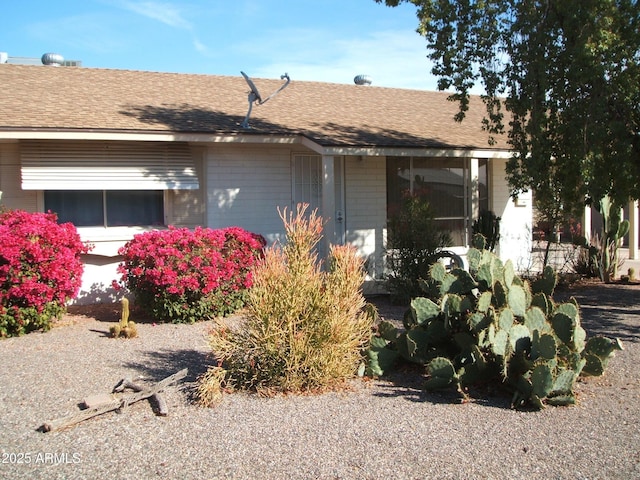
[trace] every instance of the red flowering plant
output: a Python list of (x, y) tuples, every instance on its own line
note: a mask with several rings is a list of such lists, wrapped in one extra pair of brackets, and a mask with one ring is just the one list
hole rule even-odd
[(83, 270), (81, 255), (89, 252), (90, 246), (82, 242), (74, 225), (70, 223), (57, 224), (57, 215), (50, 213), (31, 213), (20, 210), (1, 210), (0, 215), (0, 337), (15, 336), (41, 329), (46, 330), (50, 328), (52, 320), (62, 315), (66, 310), (66, 303), (76, 296), (81, 286)]
[(138, 234), (118, 251), (124, 257), (117, 270), (121, 276), (119, 282), (113, 282), (116, 288), (125, 287), (134, 294), (137, 305), (157, 320), (178, 323), (190, 323), (216, 316), (225, 316), (244, 306), (246, 291), (252, 284), (251, 269), (262, 255), (266, 242), (262, 236), (251, 233), (238, 227), (232, 227), (216, 230), (198, 227), (194, 230), (170, 226), (167, 230), (158, 230)]

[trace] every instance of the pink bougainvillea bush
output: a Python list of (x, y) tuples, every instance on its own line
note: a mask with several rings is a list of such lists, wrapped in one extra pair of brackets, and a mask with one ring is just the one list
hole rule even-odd
[(266, 243), (263, 237), (237, 227), (214, 230), (200, 227), (193, 229), (170, 227), (168, 230), (158, 230), (138, 234), (118, 251), (124, 258), (118, 269), (120, 280), (115, 286), (125, 287), (134, 294), (137, 305), (157, 320), (178, 323), (190, 323), (216, 316), (228, 315), (244, 305), (246, 291), (252, 284), (252, 267), (262, 255)]
[(20, 210), (0, 210), (0, 337), (15, 336), (41, 329), (50, 329), (51, 321), (65, 312), (67, 302), (76, 296), (81, 285), (83, 270), (81, 255), (88, 252), (90, 247), (82, 242), (74, 225), (70, 223), (58, 224), (56, 215), (51, 213), (31, 213)]

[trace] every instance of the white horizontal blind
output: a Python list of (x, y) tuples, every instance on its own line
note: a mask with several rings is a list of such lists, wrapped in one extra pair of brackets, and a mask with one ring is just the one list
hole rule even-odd
[(21, 143), (21, 157), (22, 189), (27, 190), (191, 190), (200, 188), (191, 152), (187, 143), (179, 142), (119, 142), (115, 141), (93, 142), (62, 142), (29, 141)]

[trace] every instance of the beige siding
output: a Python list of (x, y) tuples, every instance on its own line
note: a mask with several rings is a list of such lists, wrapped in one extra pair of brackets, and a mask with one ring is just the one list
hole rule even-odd
[(355, 245), (366, 260), (366, 267), (369, 278), (381, 278), (383, 271), (383, 262), (384, 238), (386, 226), (386, 168), (385, 157), (363, 157), (355, 156), (345, 158), (345, 170), (346, 238), (347, 242)]
[(19, 143), (0, 143), (0, 190), (1, 194), (0, 203), (7, 208), (14, 209), (21, 209), (29, 211), (37, 211), (38, 207), (37, 200), (37, 192), (33, 191), (23, 191), (21, 188), (21, 175), (19, 149)]
[(196, 226), (204, 226), (206, 221), (206, 179), (204, 173), (204, 150), (193, 148), (194, 165), (199, 181), (199, 190), (173, 190), (168, 192), (168, 206), (169, 210), (168, 223), (179, 226), (193, 228)]
[(491, 203), (490, 207), (496, 215), (501, 217), (501, 235), (498, 255), (504, 261), (511, 259), (517, 270), (525, 270), (529, 268), (531, 263), (532, 227), (532, 209), (531, 192), (521, 195), (516, 203), (510, 196), (510, 192), (505, 173), (506, 159), (494, 159), (490, 161), (491, 193)]
[(242, 148), (235, 147), (212, 147), (206, 154), (207, 210), (207, 227), (220, 228), (228, 226), (239, 226), (253, 232), (264, 235), (270, 242), (282, 237), (283, 231), (282, 222), (278, 215), (277, 208), (291, 207), (291, 191), (292, 187), (291, 170), (292, 151), (285, 148), (248, 147)]

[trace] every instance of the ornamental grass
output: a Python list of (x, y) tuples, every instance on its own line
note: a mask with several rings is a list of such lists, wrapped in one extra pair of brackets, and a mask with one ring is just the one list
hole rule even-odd
[(356, 375), (364, 363), (363, 352), (369, 344), (374, 318), (365, 312), (365, 301), (361, 289), (364, 278), (363, 262), (352, 246), (331, 246), (326, 268), (322, 268), (316, 248), (321, 238), (323, 222), (316, 212), (306, 213), (308, 205), (299, 205), (296, 213), (278, 210), (286, 231), (286, 245), (269, 247), (254, 270), (253, 285), (249, 292), (246, 313), (241, 324), (232, 327), (221, 318), (210, 333), (209, 342), (219, 364), (202, 377), (199, 388), (200, 401), (204, 404), (215, 403), (222, 389), (249, 389), (263, 394), (311, 392), (337, 388)]

